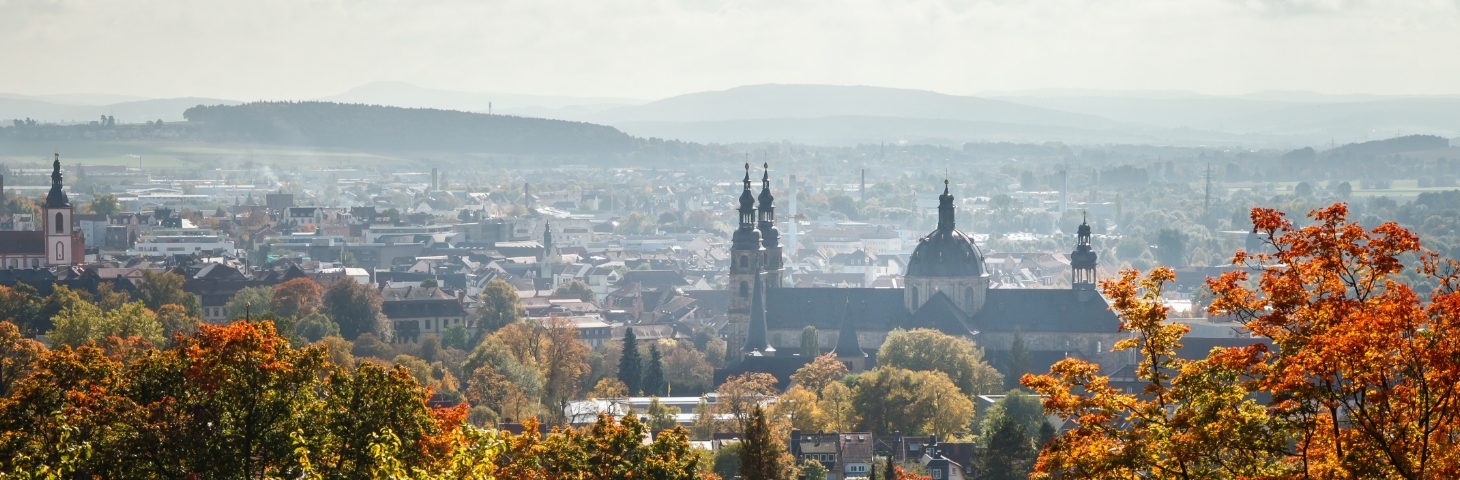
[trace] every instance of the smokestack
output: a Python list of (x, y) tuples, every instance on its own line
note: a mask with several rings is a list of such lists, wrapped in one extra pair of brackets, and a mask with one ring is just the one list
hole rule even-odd
[(431, 191), (440, 191), (439, 178), (439, 168), (432, 168), (431, 173)]
[(865, 204), (867, 200), (866, 193), (866, 182), (865, 167), (861, 171), (861, 175), (860, 192), (861, 202)]
[(1059, 214), (1062, 217), (1067, 211), (1068, 187), (1068, 172), (1064, 170), (1060, 170), (1061, 179), (1061, 183), (1059, 195), (1060, 195), (1058, 204)]
[(530, 192), (530, 183), (524, 183), (524, 197), (525, 205), (528, 209), (532, 209), (532, 200)]

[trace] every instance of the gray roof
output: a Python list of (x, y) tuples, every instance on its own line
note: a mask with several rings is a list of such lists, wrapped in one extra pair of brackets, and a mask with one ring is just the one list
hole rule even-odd
[(985, 306), (972, 320), (973, 329), (985, 332), (1005, 332), (1017, 329), (1026, 332), (1113, 333), (1119, 331), (1119, 320), (1109, 309), (1108, 303), (1097, 292), (1063, 289), (990, 289), (987, 293)]

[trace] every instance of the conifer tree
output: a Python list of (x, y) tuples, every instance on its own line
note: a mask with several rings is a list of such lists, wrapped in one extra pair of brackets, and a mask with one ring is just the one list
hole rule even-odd
[(774, 436), (763, 408), (757, 404), (752, 412), (751, 420), (742, 437), (740, 457), (741, 461), (739, 472), (741, 477), (747, 480), (773, 480), (780, 479), (782, 470), (780, 444)]
[(1016, 328), (1012, 341), (1009, 354), (1005, 368), (1005, 377), (1006, 389), (1023, 388), (1019, 380), (1024, 374), (1029, 373), (1032, 362), (1031, 356), (1022, 338), (1021, 332)]
[(641, 386), (645, 394), (650, 395), (666, 395), (666, 382), (661, 353), (658, 350), (656, 345), (651, 343), (649, 347), (650, 358), (644, 376)]
[(626, 386), (629, 396), (638, 395), (642, 390), (642, 361), (638, 350), (637, 339), (631, 327), (626, 329), (623, 339), (623, 345), (621, 357), (619, 362), (618, 379)]
[(1034, 452), (1030, 445), (1030, 440), (1025, 431), (1025, 427), (1009, 416), (1002, 416), (996, 423), (994, 431), (990, 434), (987, 451), (983, 460), (983, 478), (998, 480), (1007, 480), (1027, 478), (1034, 458)]

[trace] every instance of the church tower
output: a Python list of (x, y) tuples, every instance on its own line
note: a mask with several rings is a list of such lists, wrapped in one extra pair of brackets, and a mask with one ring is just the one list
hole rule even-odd
[(73, 213), (72, 207), (63, 189), (63, 179), (58, 152), (53, 163), (52, 185), (42, 210), (43, 222), (46, 239), (46, 265), (72, 265), (78, 262), (74, 249), (75, 238), (72, 227)]
[(543, 237), (543, 244), (544, 248), (542, 261), (539, 264), (539, 278), (552, 278), (552, 268), (551, 263), (555, 254), (550, 223), (545, 221), (545, 227)]
[(1071, 282), (1073, 290), (1095, 290), (1097, 279), (1097, 255), (1093, 250), (1091, 244), (1091, 228), (1086, 221), (1082, 219), (1082, 223), (1078, 228), (1077, 244), (1075, 250), (1070, 254), (1072, 273)]
[(743, 182), (744, 188), (739, 200), (739, 226), (732, 236), (731, 253), (731, 263), (727, 287), (730, 292), (728, 305), (727, 344), (727, 352), (739, 352), (745, 346), (751, 317), (753, 291), (758, 290), (761, 284), (758, 280), (760, 276), (761, 259), (764, 255), (761, 234), (757, 227), (755, 196), (752, 192), (748, 162), (745, 166), (746, 172)]
[(763, 167), (762, 189), (758, 197), (758, 211), (759, 215), (757, 227), (761, 235), (761, 243), (764, 249), (763, 263), (764, 269), (764, 283), (766, 288), (778, 288), (782, 286), (784, 273), (782, 248), (779, 242), (779, 232), (775, 224), (775, 213), (774, 198), (769, 189), (768, 162)]

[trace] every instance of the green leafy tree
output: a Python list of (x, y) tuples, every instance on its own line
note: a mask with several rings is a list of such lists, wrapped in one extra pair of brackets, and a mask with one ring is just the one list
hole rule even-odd
[(181, 275), (174, 273), (155, 273), (144, 270), (141, 284), (137, 286), (136, 297), (143, 302), (146, 307), (154, 311), (167, 304), (174, 304), (184, 307), (188, 316), (201, 317), (201, 307), (196, 296), (183, 290), (185, 280)]
[(429, 278), (422, 281), (420, 285), (421, 288), (434, 288), (439, 287), (437, 280), (433, 278)]
[(23, 333), (33, 334), (43, 332), (49, 329), (49, 325), (40, 325), (45, 322), (40, 318), (44, 298), (40, 297), (34, 288), (24, 283), (17, 283), (14, 287), (0, 286), (0, 320), (7, 320), (11, 322)]
[(679, 407), (668, 407), (663, 405), (659, 400), (658, 396), (652, 396), (649, 404), (646, 408), (644, 413), (648, 418), (648, 425), (651, 431), (659, 431), (671, 429), (678, 425), (676, 417), (680, 412)]
[(1173, 268), (1186, 267), (1188, 258), (1187, 251), (1188, 236), (1180, 230), (1172, 228), (1165, 228), (1158, 231), (1156, 243), (1157, 248), (1156, 255), (1157, 260), (1162, 265)]
[(801, 476), (807, 480), (823, 480), (827, 478), (828, 470), (820, 461), (807, 459), (801, 466)]
[(84, 208), (95, 214), (108, 215), (114, 215), (123, 211), (119, 203), (116, 195), (107, 193), (98, 195), (86, 203)]
[(332, 283), (323, 293), (321, 310), (338, 325), (342, 338), (354, 339), (365, 333), (370, 333), (379, 338), (389, 338), (389, 327), (385, 317), (380, 310), (383, 300), (375, 289), (370, 286), (352, 281), (340, 281)]
[(808, 325), (803, 328), (801, 335), (800, 348), (800, 355), (804, 357), (814, 357), (820, 355), (819, 337), (817, 329), (814, 326)]
[(518, 295), (511, 285), (501, 280), (492, 280), (483, 289), (479, 297), (481, 304), (478, 310), (478, 326), (482, 332), (489, 333), (516, 322), (520, 321), (521, 307)]
[(622, 351), (619, 362), (618, 379), (625, 385), (630, 395), (638, 395), (642, 390), (642, 360), (638, 348), (637, 340), (632, 327), (626, 329), (622, 342)]
[(879, 349), (877, 357), (878, 365), (917, 371), (940, 371), (951, 379), (966, 396), (997, 393), (1003, 390), (1003, 377), (983, 359), (983, 351), (971, 341), (951, 336), (932, 329), (897, 330), (892, 331)]
[(972, 401), (955, 386), (942, 371), (915, 371), (883, 365), (875, 369), (858, 375), (853, 390), (852, 405), (861, 419), (860, 428), (878, 435), (887, 435), (899, 430), (911, 435), (936, 434), (944, 438), (965, 433), (975, 413)]
[(310, 342), (316, 342), (327, 336), (339, 336), (339, 326), (325, 314), (316, 311), (306, 315), (298, 321), (295, 327), (296, 333), (301, 337)]
[(247, 287), (240, 290), (226, 302), (224, 308), (228, 318), (233, 320), (242, 319), (248, 316), (261, 315), (270, 311), (272, 294), (272, 286), (260, 286), (258, 287)]
[(554, 295), (558, 295), (569, 296), (567, 295), (577, 296), (585, 302), (596, 303), (597, 298), (595, 293), (588, 285), (581, 281), (575, 279), (564, 283), (555, 290)]
[(464, 325), (459, 324), (455, 324), (446, 328), (441, 335), (441, 345), (445, 348), (453, 348), (464, 351), (468, 349), (470, 340), (468, 333)]

